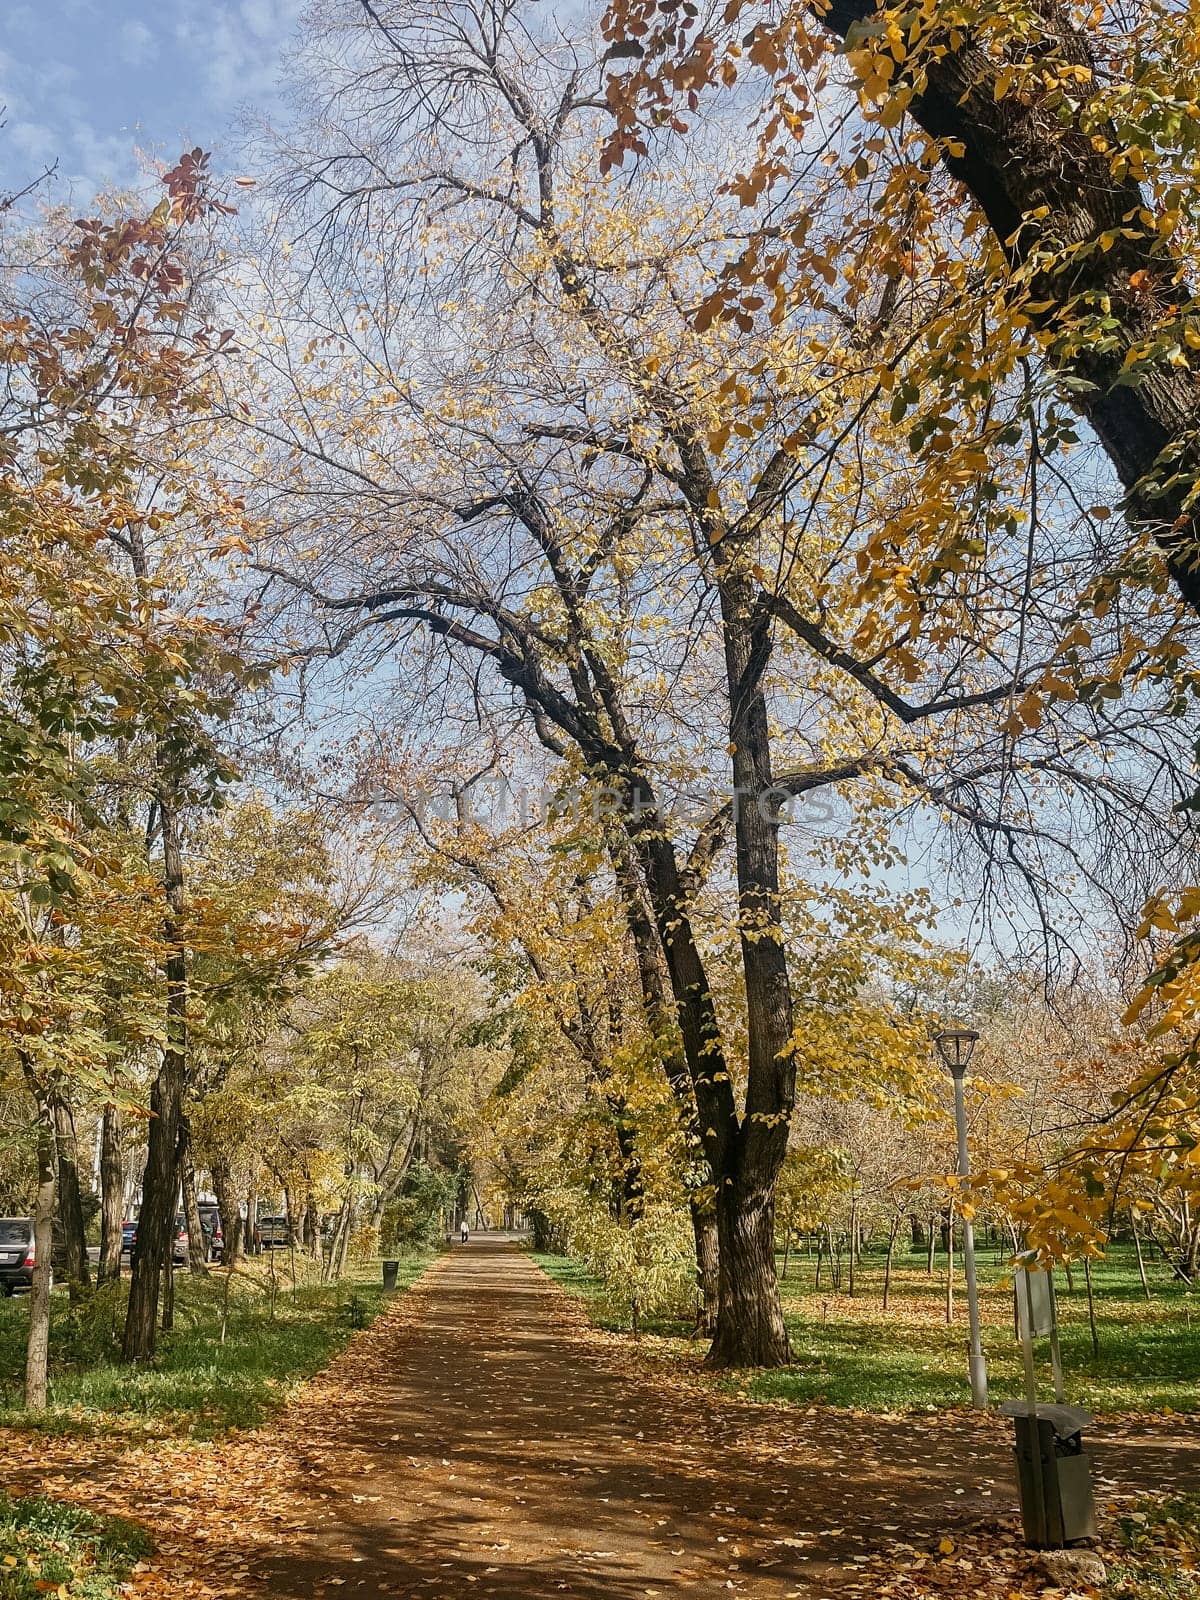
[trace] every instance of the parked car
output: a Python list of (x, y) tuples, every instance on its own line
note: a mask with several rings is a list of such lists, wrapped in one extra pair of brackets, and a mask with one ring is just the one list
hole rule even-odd
[[(175, 1234), (172, 1251), (172, 1261), (174, 1265), (185, 1265), (188, 1260), (189, 1238), (184, 1217), (180, 1214), (175, 1217)], [(128, 1221), (122, 1222), (122, 1253), (128, 1253), (131, 1259), (136, 1249), (138, 1228), (137, 1221)]]
[(180, 1214), (175, 1217), (175, 1231), (172, 1254), (172, 1261), (174, 1265), (181, 1265), (186, 1264), (189, 1258), (189, 1236), (184, 1216)]
[(224, 1233), (219, 1210), (215, 1202), (200, 1201), (198, 1207), (202, 1228), (205, 1234), (208, 1260), (218, 1260), (223, 1257), (224, 1247)]
[(259, 1217), (258, 1224), (259, 1241), (264, 1248), (286, 1247), (292, 1242), (288, 1218), (281, 1216)]
[(30, 1290), (35, 1259), (34, 1240), (34, 1224), (32, 1218), (0, 1218), (0, 1287), (6, 1296), (10, 1296), (19, 1289)]

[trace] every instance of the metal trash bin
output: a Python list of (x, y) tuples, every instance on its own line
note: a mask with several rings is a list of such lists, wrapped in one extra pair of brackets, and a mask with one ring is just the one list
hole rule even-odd
[(384, 1291), (394, 1291), (397, 1286), (399, 1260), (383, 1260), (382, 1265), (383, 1285)]
[(1063, 1404), (1038, 1405), (1035, 1418), (1028, 1401), (1008, 1401), (999, 1409), (1015, 1419), (1015, 1455), (1025, 1543), (1032, 1548), (1058, 1548), (1096, 1535), (1095, 1512), (1091, 1478), (1091, 1456), (1083, 1446), (1082, 1430), (1094, 1420), (1086, 1410)]

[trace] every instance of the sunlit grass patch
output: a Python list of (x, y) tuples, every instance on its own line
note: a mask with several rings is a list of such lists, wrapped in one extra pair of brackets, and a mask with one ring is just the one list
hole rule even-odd
[[(924, 1254), (897, 1252), (891, 1271), (887, 1311), (883, 1307), (884, 1261), (880, 1253), (867, 1253), (855, 1272), (855, 1296), (850, 1297), (844, 1264), (840, 1292), (830, 1285), (827, 1262), (817, 1286), (815, 1257), (793, 1252), (780, 1286), (794, 1357), (790, 1368), (723, 1377), (726, 1388), (759, 1399), (882, 1412), (941, 1408), (970, 1402), (966, 1360), (967, 1310), (960, 1265), (957, 1261), (952, 1322), (946, 1321), (946, 1261), (940, 1252), (928, 1273)], [(1149, 1299), (1143, 1291), (1132, 1251), (1118, 1246), (1092, 1268), (1095, 1349), (1082, 1269), (1075, 1269), (1073, 1289), (1060, 1269), (1056, 1276), (1062, 1348), (1069, 1398), (1097, 1412), (1200, 1411), (1200, 1301), (1159, 1262), (1148, 1263)], [(1014, 1331), (1010, 1270), (1005, 1249), (981, 1248), (979, 1258), (984, 1343), (993, 1402), (1023, 1393), (1023, 1369)], [(581, 1298), (596, 1325), (621, 1332), (628, 1326), (609, 1303), (603, 1284), (572, 1258), (535, 1254), (534, 1259), (563, 1287)], [(684, 1323), (663, 1323), (646, 1331), (683, 1339), (691, 1331)], [(677, 1349), (697, 1352), (694, 1340)]]
[[(28, 1318), (28, 1301), (17, 1299), (0, 1302), (0, 1422), (54, 1432), (178, 1433), (197, 1438), (215, 1437), (231, 1429), (256, 1427), (285, 1404), (301, 1383), (329, 1362), (357, 1327), (366, 1326), (387, 1303), (378, 1262), (363, 1262), (340, 1285), (321, 1284), (311, 1263), (299, 1262), (295, 1290), (284, 1258), (272, 1265), (269, 1257), (240, 1267), (227, 1293), (223, 1273), (199, 1280), (182, 1271), (176, 1275), (175, 1328), (160, 1336), (155, 1362), (130, 1368), (119, 1362), (119, 1349), (126, 1285), (112, 1286), (73, 1308), (61, 1293), (54, 1296), (49, 1407), (41, 1417), (28, 1418), (19, 1406)], [(426, 1253), (414, 1253), (401, 1259), (398, 1288), (408, 1287), (432, 1258)]]
[(0, 1600), (42, 1600), (59, 1592), (76, 1600), (110, 1600), (129, 1577), (136, 1563), (152, 1552), (150, 1537), (135, 1525), (118, 1518), (101, 1517), (77, 1507), (43, 1497), (15, 1498), (0, 1495)]

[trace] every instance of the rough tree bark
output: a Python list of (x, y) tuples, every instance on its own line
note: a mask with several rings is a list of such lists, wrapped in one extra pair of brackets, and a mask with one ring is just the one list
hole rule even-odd
[(239, 1205), (236, 1197), (231, 1166), (225, 1159), (216, 1159), (211, 1168), (214, 1188), (224, 1236), (222, 1264), (229, 1267), (235, 1265), (241, 1254), (242, 1232)]
[(124, 1192), (123, 1147), (123, 1113), (117, 1105), (111, 1103), (105, 1107), (101, 1129), (100, 1156), (101, 1213), (100, 1252), (97, 1270), (97, 1285), (115, 1281), (120, 1278)]
[(192, 1275), (208, 1276), (207, 1249), (198, 1204), (190, 1129), (185, 1122), (181, 1138), (180, 1174), (183, 1210), (188, 1237), (189, 1270)]
[[(1140, 342), (1153, 336), (1168, 307), (1186, 305), (1192, 292), (1180, 279), (1180, 262), (1163, 249), (1138, 182), (1132, 176), (1114, 177), (1109, 157), (1080, 124), (1079, 112), (1063, 117), (1039, 96), (997, 92), (999, 77), (1018, 50), (1026, 59), (1049, 58), (1092, 74), (1096, 67), (1090, 43), (1057, 0), (1031, 0), (1045, 37), (1034, 44), (995, 51), (993, 32), (987, 50), (969, 35), (939, 58), (921, 55), (927, 83), (908, 108), (919, 125), (939, 140), (959, 141), (962, 154), (942, 156), (948, 171), (964, 185), (984, 213), (1014, 270), (1024, 268), (1045, 248), (1052, 259), (1060, 249), (1111, 236), (1109, 246), (1076, 254), (1069, 273), (1042, 272), (1034, 282), (1033, 300), (1049, 302), (1041, 320), (1052, 327), (1070, 301), (1106, 295), (1115, 324), (1110, 345), (1087, 339), (1048, 351), (1060, 371), (1085, 385), (1070, 396), (1099, 439), (1127, 492), (1130, 516), (1156, 531), (1179, 592), (1200, 612), (1200, 516), (1186, 502), (1194, 487), (1196, 470), (1156, 473), (1160, 453), (1175, 446), (1193, 455), (1191, 441), (1200, 418), (1200, 387), (1193, 369), (1161, 361), (1141, 371), (1135, 383), (1120, 382), (1126, 357)], [(821, 21), (841, 39), (879, 14), (871, 0), (834, 0), (828, 9), (814, 8)], [(1111, 149), (1122, 142), (1113, 129)]]
[(711, 1337), (715, 1334), (719, 1299), (719, 1246), (716, 1219), (712, 1201), (713, 1181), (704, 1156), (694, 1093), (669, 992), (665, 956), (658, 932), (624, 834), (612, 829), (609, 835), (609, 852), (631, 936), (647, 1020), (662, 1049), (664, 1071), (678, 1107), (682, 1127), (699, 1160), (704, 1160), (706, 1169), (701, 1192), (689, 1190), (688, 1199), (695, 1244), (698, 1298), (696, 1333)]
[(53, 1113), (58, 1168), (57, 1181), (58, 1211), (62, 1233), (62, 1264), (64, 1275), (69, 1284), (72, 1299), (77, 1298), (81, 1287), (86, 1287), (90, 1281), (90, 1274), (78, 1167), (76, 1134), (73, 1113), (61, 1089), (55, 1089), (51, 1097)]

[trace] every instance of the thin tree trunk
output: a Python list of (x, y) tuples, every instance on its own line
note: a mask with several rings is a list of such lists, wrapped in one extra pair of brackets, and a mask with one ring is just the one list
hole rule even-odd
[(24, 1398), (26, 1411), (44, 1412), (47, 1401), (54, 1216), (56, 1197), (56, 1162), (54, 1116), (49, 1100), (28, 1062), (23, 1061), (23, 1071), (36, 1107), (36, 1143), (37, 1185), (34, 1212), (34, 1261), (30, 1299), (30, 1317), (27, 1347)]
[(355, 1203), (352, 1195), (348, 1201), (344, 1226), (338, 1244), (335, 1277), (338, 1282), (345, 1273), (351, 1240), (353, 1235), (355, 1219)]
[(1135, 1247), (1139, 1276), (1144, 1295), (1147, 1300), (1151, 1299), (1151, 1293), (1148, 1282), (1142, 1245), (1135, 1212), (1131, 1209), (1130, 1216), (1131, 1229)]
[(927, 1275), (932, 1276), (934, 1271), (937, 1228), (937, 1211), (931, 1213), (928, 1234), (927, 1263)]
[(857, 1248), (857, 1198), (852, 1198), (851, 1204), (850, 1227), (848, 1292), (850, 1298), (855, 1298), (855, 1283)]
[(891, 1273), (895, 1243), (900, 1224), (900, 1218), (897, 1214), (893, 1219), (889, 1236), (885, 1267), (885, 1275), (883, 1288), (882, 1305), (883, 1312), (887, 1311), (889, 1298)]
[(340, 1279), (348, 1239), (351, 1198), (347, 1191), (339, 1209), (330, 1243), (329, 1255), (325, 1267), (324, 1277), (327, 1282), (334, 1282)]
[(97, 1273), (97, 1284), (118, 1281), (121, 1269), (122, 1233), (124, 1194), (123, 1113), (116, 1104), (110, 1103), (105, 1108), (102, 1121), (100, 1150), (101, 1222), (100, 1251)]
[(73, 1114), (61, 1091), (56, 1089), (52, 1097), (58, 1169), (57, 1180), (58, 1212), (62, 1231), (64, 1275), (69, 1283), (72, 1300), (77, 1300), (80, 1289), (89, 1285), (90, 1277), (77, 1158), (77, 1145)]
[(948, 1222), (946, 1238), (947, 1252), (945, 1319), (948, 1325), (953, 1322), (954, 1312), (954, 1207), (952, 1202), (948, 1209)]
[(257, 1221), (258, 1203), (256, 1180), (248, 1188), (246, 1202), (246, 1216), (244, 1238), (244, 1246), (247, 1257), (256, 1257), (261, 1253), (260, 1248)]
[(304, 1223), (304, 1241), (307, 1252), (315, 1260), (320, 1260), (320, 1221), (313, 1193), (310, 1188), (307, 1195)]
[(1085, 1256), (1084, 1261), (1085, 1281), (1087, 1297), (1090, 1332), (1094, 1358), (1099, 1358), (1100, 1348), (1096, 1323), (1092, 1277), (1090, 1258)]

